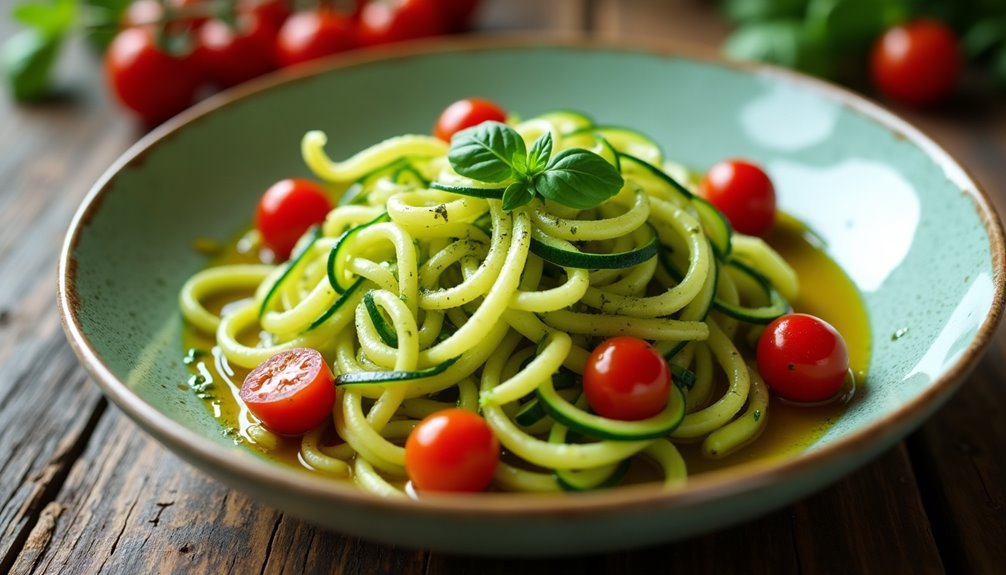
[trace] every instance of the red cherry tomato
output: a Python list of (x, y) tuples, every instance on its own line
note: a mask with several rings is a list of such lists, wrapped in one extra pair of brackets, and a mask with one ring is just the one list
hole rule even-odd
[(275, 30), (279, 30), (286, 20), (291, 14), (291, 10), (286, 0), (238, 0), (236, 10), (239, 14), (250, 13), (254, 13), (262, 23), (270, 27)]
[(447, 491), (476, 492), (485, 490), (490, 484), (500, 457), (500, 447), (498, 439), (484, 419), (472, 412), (458, 408), (433, 413), (421, 421), (408, 437), (405, 447), (405, 469), (414, 487), (419, 491)]
[(885, 95), (893, 100), (909, 105), (924, 106), (933, 104), (943, 99), (954, 89), (960, 73), (962, 57), (957, 38), (951, 29), (936, 20), (920, 20), (891, 28), (878, 39), (872, 50), (870, 71), (875, 86)]
[(307, 348), (298, 348), (279, 353), (254, 368), (244, 380), (239, 395), (250, 411), (271, 431), (282, 434), (299, 435), (318, 427), (330, 416), (336, 399), (336, 390), (331, 372), (325, 360), (318, 351)]
[(267, 24), (254, 13), (238, 14), (234, 27), (220, 19), (209, 19), (199, 30), (196, 57), (203, 69), (204, 75), (211, 83), (224, 88), (236, 85), (275, 69), (274, 45), (276, 30)]
[(477, 98), (466, 98), (453, 103), (443, 110), (436, 122), (434, 129), (434, 135), (443, 140), (449, 142), (455, 133), (469, 127), (474, 126), (486, 121), (492, 121), (505, 122), (506, 114), (504, 110), (494, 103), (488, 100)]
[(355, 33), (352, 23), (348, 18), (332, 10), (323, 9), (319, 10), (299, 12), (291, 16), (280, 29), (277, 38), (277, 54), (279, 62), (282, 66), (288, 66), (312, 60), (353, 48), (356, 44)]
[(757, 347), (757, 359), (758, 369), (771, 391), (785, 399), (801, 402), (814, 402), (826, 400), (835, 396), (842, 386), (849, 369), (848, 351), (844, 339), (830, 324), (814, 316), (803, 314), (788, 314), (780, 317), (770, 323), (760, 337)]
[(261, 197), (256, 214), (256, 225), (266, 246), (270, 248), (279, 259), (284, 260), (288, 258), (298, 239), (313, 225), (322, 223), (333, 206), (323, 188), (311, 181), (299, 179), (284, 179), (272, 185)]
[(583, 389), (591, 408), (598, 414), (604, 417), (621, 420), (641, 420), (656, 415), (664, 409), (669, 397), (671, 382), (670, 370), (665, 360), (648, 342), (634, 337), (620, 336), (608, 339), (593, 350), (588, 359), (583, 376)]
[(446, 31), (445, 23), (440, 4), (434, 0), (394, 0), (392, 1), (374, 1), (366, 3), (360, 10), (358, 31), (361, 44), (365, 46), (383, 44), (441, 34)]
[(147, 122), (153, 124), (163, 121), (188, 107), (194, 99), (199, 77), (187, 61), (164, 52), (156, 44), (153, 29), (147, 27), (125, 28), (115, 36), (105, 55), (105, 70), (107, 83), (119, 102), (136, 113)]
[(776, 197), (774, 187), (768, 175), (757, 165), (743, 160), (735, 159), (722, 161), (712, 166), (703, 179), (700, 186), (702, 196), (722, 212), (735, 230), (744, 234), (758, 236), (762, 235), (770, 229), (774, 223), (776, 211)]

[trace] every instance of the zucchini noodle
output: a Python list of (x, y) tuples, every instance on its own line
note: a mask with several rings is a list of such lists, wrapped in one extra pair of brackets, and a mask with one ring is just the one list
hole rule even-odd
[[(507, 452), (494, 473), (497, 490), (548, 492), (597, 488), (616, 482), (631, 468), (648, 467), (652, 480), (674, 489), (688, 479), (679, 444), (699, 441), (705, 456), (720, 458), (758, 439), (768, 419), (768, 390), (737, 347), (767, 319), (782, 312), (799, 292), (795, 271), (765, 241), (733, 232), (722, 216), (687, 189), (693, 174), (669, 162), (653, 141), (628, 129), (595, 126), (579, 113), (553, 112), (513, 125), (529, 147), (538, 134), (551, 133), (555, 152), (574, 146), (592, 150), (620, 170), (624, 185), (615, 195), (595, 208), (580, 210), (539, 198), (511, 210), (503, 210), (500, 189), (457, 175), (447, 158), (448, 144), (429, 136), (407, 135), (388, 139), (339, 162), (328, 158), (324, 132), (307, 132), (301, 146), (304, 162), (339, 202), (322, 224), (304, 234), (287, 263), (228, 263), (196, 273), (186, 282), (178, 298), (181, 312), (192, 328), (213, 337), (223, 368), (252, 368), (281, 351), (308, 346), (323, 353), (340, 385), (330, 421), (296, 439), (280, 437), (254, 422), (247, 440), (266, 452), (297, 440), (300, 463), (323, 475), (352, 479), (363, 490), (390, 497), (414, 495), (405, 475), (405, 439), (423, 417), (453, 406), (481, 413)], [(667, 359), (676, 375), (671, 400), (660, 414), (640, 421), (614, 421), (592, 413), (581, 391), (581, 376), (590, 351), (606, 338), (623, 334), (648, 340)]]

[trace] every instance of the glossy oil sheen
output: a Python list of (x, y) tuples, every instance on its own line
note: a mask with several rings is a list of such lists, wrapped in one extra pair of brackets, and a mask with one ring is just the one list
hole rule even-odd
[[(791, 502), (833, 481), (893, 445), (947, 400), (982, 352), (1002, 312), (1003, 241), (997, 217), (970, 177), (938, 147), (906, 124), (855, 97), (788, 74), (740, 68), (649, 51), (574, 44), (475, 42), (421, 52), (333, 61), (334, 69), (266, 87), (271, 80), (207, 103), (145, 140), (102, 178), (75, 219), (61, 259), (60, 307), (74, 348), (109, 397), (146, 430), (203, 470), (271, 505), (321, 524), (368, 538), (442, 550), (521, 555), (594, 552), (678, 538), (733, 523)], [(329, 154), (340, 159), (382, 138), (405, 132), (427, 133), (444, 104), (477, 91), (529, 116), (559, 107), (586, 110), (601, 122), (644, 127), (664, 148), (667, 156), (701, 169), (726, 156), (747, 157), (765, 167), (775, 183), (781, 206), (820, 235), (826, 253), (838, 263), (863, 295), (872, 334), (868, 391), (801, 455), (702, 475), (680, 491), (664, 493), (650, 486), (572, 498), (452, 498), (422, 503), (381, 501), (257, 458), (234, 443), (197, 397), (178, 392), (187, 377), (176, 296), (185, 279), (208, 263), (191, 245), (201, 235), (223, 242), (248, 222), (259, 194), (280, 175), (307, 176), (299, 155), (299, 139), (310, 128), (330, 131)]]

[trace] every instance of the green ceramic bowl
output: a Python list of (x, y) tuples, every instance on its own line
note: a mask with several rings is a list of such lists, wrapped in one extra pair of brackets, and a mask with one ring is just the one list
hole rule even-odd
[[(298, 75), (269, 78), (208, 101), (154, 131), (118, 160), (93, 188), (72, 222), (60, 262), (59, 305), (71, 345), (105, 393), (145, 430), (188, 461), (226, 483), (280, 509), (333, 529), (381, 541), (460, 552), (527, 555), (594, 552), (679, 538), (737, 522), (791, 502), (831, 482), (893, 445), (928, 417), (960, 386), (988, 343), (1003, 309), (1004, 246), (999, 220), (977, 184), (943, 149), (900, 119), (855, 95), (787, 72), (692, 59), (650, 50), (564, 42), (476, 41), (420, 46), (335, 60)], [(746, 156), (763, 164), (776, 182), (782, 207), (813, 227), (864, 295), (873, 336), (868, 392), (818, 441), (800, 456), (696, 477), (680, 492), (644, 485), (575, 496), (487, 494), (390, 501), (367, 495), (348, 484), (311, 477), (269, 462), (233, 445), (194, 394), (178, 391), (186, 378), (176, 298), (183, 281), (207, 262), (191, 248), (194, 237), (230, 238), (249, 223), (258, 194), (279, 177), (306, 173), (299, 155), (299, 139), (310, 128), (331, 133), (330, 155), (342, 158), (383, 138), (406, 132), (426, 133), (447, 101), (484, 94), (527, 116), (557, 108), (579, 109), (610, 123), (639, 127), (657, 139), (669, 157), (702, 168), (725, 156)]]

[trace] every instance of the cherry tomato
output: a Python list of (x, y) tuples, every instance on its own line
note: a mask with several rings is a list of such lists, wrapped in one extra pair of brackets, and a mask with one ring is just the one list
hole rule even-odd
[(367, 3), (360, 9), (358, 30), (361, 44), (366, 46), (382, 44), (442, 34), (446, 31), (444, 18), (439, 3), (435, 0), (393, 0), (391, 1), (372, 1)]
[(306, 348), (297, 348), (279, 353), (254, 368), (244, 380), (239, 395), (250, 411), (271, 431), (282, 434), (299, 435), (318, 427), (330, 416), (336, 399), (336, 392), (331, 371), (322, 355), (317, 350)]
[(764, 235), (774, 224), (776, 209), (776, 197), (774, 187), (768, 175), (758, 166), (745, 160), (733, 159), (719, 162), (712, 166), (703, 179), (700, 186), (702, 196), (722, 212), (735, 230), (744, 234), (757, 236)]
[(901, 103), (917, 106), (931, 105), (943, 99), (954, 89), (960, 73), (962, 57), (957, 38), (952, 30), (938, 21), (924, 19), (891, 28), (878, 39), (872, 50), (870, 70), (874, 85), (886, 96)]
[(146, 122), (154, 124), (163, 121), (188, 107), (194, 99), (199, 77), (187, 61), (173, 56), (161, 50), (156, 43), (153, 29), (148, 27), (122, 29), (114, 38), (105, 55), (105, 67), (106, 79), (111, 91), (123, 105), (136, 113)]
[(436, 122), (434, 129), (434, 135), (443, 140), (449, 142), (455, 133), (469, 127), (474, 126), (486, 121), (494, 121), (503, 122), (507, 118), (504, 110), (494, 103), (488, 100), (477, 98), (466, 98), (453, 103), (443, 110)]
[(261, 197), (256, 214), (256, 225), (262, 237), (263, 242), (273, 251), (277, 258), (284, 260), (288, 258), (298, 239), (313, 225), (322, 223), (333, 206), (323, 188), (311, 181), (299, 179), (284, 179), (272, 185)]
[(405, 469), (414, 487), (419, 491), (447, 491), (476, 492), (485, 490), (490, 484), (500, 457), (499, 441), (485, 420), (473, 412), (457, 408), (453, 408), (433, 413), (421, 421), (408, 437), (405, 447)]
[[(205, 0), (168, 0), (170, 23), (165, 23), (168, 31), (174, 33), (180, 33), (187, 29), (199, 27), (207, 20), (206, 16), (193, 14)], [(123, 27), (154, 25), (160, 24), (165, 16), (164, 12), (165, 5), (159, 0), (137, 0), (130, 4), (122, 14), (121, 23)]]
[(830, 324), (814, 316), (805, 314), (790, 314), (779, 317), (768, 325), (760, 337), (757, 347), (757, 362), (759, 371), (771, 391), (785, 399), (801, 402), (814, 402), (826, 400), (835, 396), (842, 386), (849, 369), (848, 351), (844, 339)]
[(583, 375), (583, 389), (591, 408), (599, 415), (613, 419), (626, 420), (641, 420), (656, 415), (664, 409), (669, 397), (671, 382), (670, 370), (665, 360), (648, 342), (634, 337), (618, 336), (604, 341), (590, 354)]
[(291, 13), (287, 0), (238, 0), (236, 9), (239, 14), (250, 13), (254, 13), (263, 23), (275, 30), (279, 30)]
[(353, 48), (356, 42), (354, 29), (351, 21), (346, 17), (332, 10), (322, 9), (320, 10), (299, 12), (290, 17), (280, 29), (277, 38), (277, 54), (280, 65), (288, 66), (312, 60)]
[(267, 24), (254, 13), (238, 14), (234, 27), (221, 19), (210, 19), (199, 29), (196, 55), (206, 77), (211, 83), (224, 88), (236, 85), (275, 69), (274, 45), (276, 30)]

